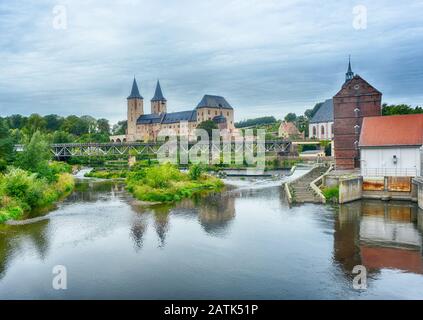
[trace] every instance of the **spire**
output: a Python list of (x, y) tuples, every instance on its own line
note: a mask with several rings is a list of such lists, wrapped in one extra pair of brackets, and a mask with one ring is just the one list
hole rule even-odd
[(151, 101), (166, 101), (166, 100), (163, 95), (160, 84), (159, 80), (158, 79), (156, 86), (155, 93)]
[(137, 83), (135, 77), (134, 78), (133, 83), (130, 95), (126, 98), (129, 99), (142, 99), (144, 98), (140, 95)]
[(351, 67), (351, 57), (349, 54), (349, 58), (348, 69), (346, 74), (346, 78), (345, 82), (349, 81), (350, 80), (354, 77), (354, 74)]

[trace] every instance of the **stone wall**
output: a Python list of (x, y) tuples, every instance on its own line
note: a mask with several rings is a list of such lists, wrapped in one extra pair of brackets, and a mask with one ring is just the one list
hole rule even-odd
[(361, 199), (362, 197), (362, 182), (361, 177), (353, 177), (351, 178), (341, 178), (339, 181), (339, 203), (341, 204)]

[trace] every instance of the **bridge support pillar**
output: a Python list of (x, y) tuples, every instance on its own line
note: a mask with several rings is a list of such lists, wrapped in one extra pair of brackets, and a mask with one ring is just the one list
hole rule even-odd
[(130, 155), (128, 158), (128, 163), (129, 167), (132, 167), (136, 162), (136, 156), (134, 156)]

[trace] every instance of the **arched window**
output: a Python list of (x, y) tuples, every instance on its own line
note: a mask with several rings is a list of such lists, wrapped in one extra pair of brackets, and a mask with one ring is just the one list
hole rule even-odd
[(321, 135), (324, 135), (325, 134), (325, 130), (323, 124), (321, 127)]
[(317, 133), (316, 125), (315, 127), (314, 125), (312, 130), (313, 134), (313, 137), (316, 137)]

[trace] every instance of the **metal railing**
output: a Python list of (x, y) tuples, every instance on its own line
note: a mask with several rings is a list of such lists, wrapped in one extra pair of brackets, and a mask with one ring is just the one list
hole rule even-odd
[[(133, 154), (142, 155), (146, 155), (157, 154), (164, 142), (123, 142), (119, 143), (113, 142), (107, 143), (73, 143), (51, 144), (50, 147), (51, 151), (55, 157), (73, 157), (94, 156), (125, 155)], [(291, 146), (291, 141), (287, 140), (268, 140), (262, 145), (254, 141), (245, 141), (239, 142), (231, 141), (230, 146), (230, 150), (236, 153), (242, 152), (243, 149), (256, 151), (260, 148), (267, 152), (285, 153), (288, 152)], [(187, 151), (194, 145), (196, 145), (202, 149), (211, 149), (222, 150), (219, 148), (223, 147), (220, 142), (216, 143), (212, 141), (208, 142), (199, 142), (191, 141), (186, 146), (182, 145), (180, 146), (182, 151)], [(15, 151), (24, 151), (24, 145), (15, 145)]]
[(361, 168), (362, 177), (363, 176), (382, 176), (380, 177), (387, 176), (408, 176), (413, 177), (417, 176), (417, 168)]

